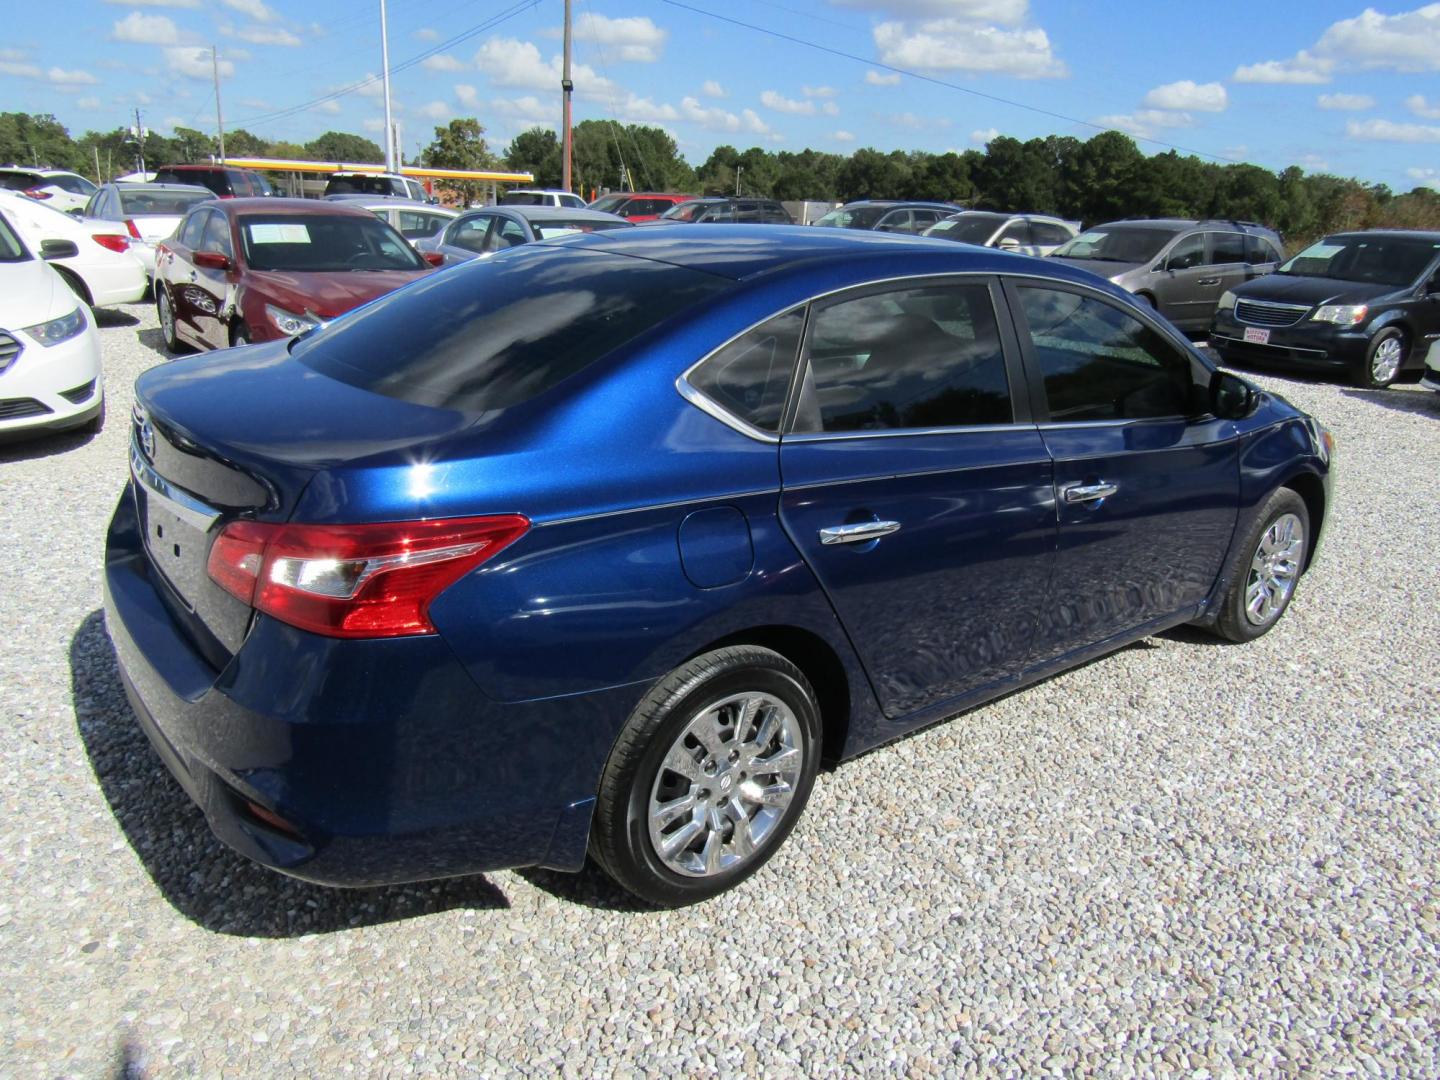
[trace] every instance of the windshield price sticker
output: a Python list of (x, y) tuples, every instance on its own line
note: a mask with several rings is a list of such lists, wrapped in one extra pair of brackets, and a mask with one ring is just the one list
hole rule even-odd
[(248, 226), (250, 241), (255, 244), (279, 243), (294, 244), (307, 244), (311, 242), (307, 226), (303, 224), (281, 223), (256, 223)]

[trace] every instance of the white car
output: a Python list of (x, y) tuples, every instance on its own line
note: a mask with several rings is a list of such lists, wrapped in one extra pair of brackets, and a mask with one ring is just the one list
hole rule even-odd
[(128, 250), (138, 258), (145, 267), (147, 276), (153, 279), (155, 263), (155, 244), (171, 236), (184, 216), (193, 205), (216, 197), (209, 189), (195, 185), (132, 183), (109, 183), (101, 186), (86, 206), (83, 219), (87, 225), (104, 226), (107, 232), (125, 232), (131, 237)]
[(1436, 340), (1430, 344), (1420, 385), (1428, 389), (1440, 392), (1440, 340)]
[(139, 301), (146, 294), (148, 279), (143, 263), (129, 250), (131, 237), (112, 223), (88, 223), (15, 192), (0, 190), (0, 207), (31, 250), (44, 255), (47, 241), (70, 241), (75, 247), (74, 254), (51, 259), (55, 268), (80, 297), (93, 306), (105, 306)]
[[(7, 211), (0, 207), (0, 438), (14, 432), (50, 431), (85, 426), (97, 431), (103, 423), (104, 403), (100, 345), (92, 314), (48, 263), (31, 252), (7, 217)], [(65, 247), (51, 250), (67, 250), (74, 241), (59, 241)]]
[(391, 225), (415, 246), (418, 241), (435, 237), (455, 218), (459, 215), (458, 211), (446, 207), (420, 202), (384, 198), (368, 201), (352, 200), (349, 205), (360, 205)]
[(499, 200), (498, 206), (542, 206), (564, 208), (587, 209), (588, 205), (582, 197), (573, 193), (559, 190), (533, 189), (517, 189), (506, 192)]
[(1050, 216), (1031, 214), (1010, 214), (985, 211), (964, 211), (942, 219), (921, 235), (1007, 250), (1035, 256), (1046, 256), (1078, 235), (1078, 224)]
[(22, 192), (63, 212), (82, 210), (97, 186), (84, 177), (66, 170), (29, 168), (21, 166), (0, 166), (0, 189)]

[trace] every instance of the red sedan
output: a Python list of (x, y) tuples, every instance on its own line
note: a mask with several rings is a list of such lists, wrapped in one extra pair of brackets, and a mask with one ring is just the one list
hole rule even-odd
[(421, 255), (392, 227), (364, 209), (297, 199), (252, 198), (203, 203), (190, 211), (171, 237), (157, 247), (155, 281), (157, 311), (167, 349), (173, 352), (190, 347), (209, 349), (293, 337), (432, 271), (434, 263)]

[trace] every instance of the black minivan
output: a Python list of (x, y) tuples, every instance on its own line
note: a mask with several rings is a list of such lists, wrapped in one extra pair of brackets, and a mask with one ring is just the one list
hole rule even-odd
[(1440, 232), (1370, 230), (1331, 235), (1303, 250), (1272, 274), (1245, 283), (1222, 295), (1211, 329), (1211, 345), (1225, 363), (1243, 362), (1337, 369), (1347, 372), (1357, 385), (1377, 389), (1390, 385), (1405, 370), (1420, 370), (1432, 343), (1440, 340)]

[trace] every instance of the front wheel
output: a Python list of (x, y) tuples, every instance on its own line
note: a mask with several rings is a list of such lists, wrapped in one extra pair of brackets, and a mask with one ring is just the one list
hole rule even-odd
[(1384, 389), (1395, 381), (1403, 367), (1406, 357), (1406, 338), (1400, 329), (1393, 327), (1382, 331), (1371, 341), (1363, 365), (1356, 372), (1356, 385), (1371, 389)]
[(1264, 635), (1277, 623), (1287, 608), (1304, 567), (1310, 540), (1310, 525), (1307, 507), (1296, 491), (1282, 487), (1271, 494), (1240, 550), (1244, 561), (1237, 570), (1224, 600), (1215, 628), (1220, 635), (1234, 642), (1246, 642)]
[(801, 671), (779, 654), (759, 647), (735, 646), (703, 654), (667, 675), (643, 699), (624, 727), (602, 775), (591, 840), (592, 854), (612, 878), (631, 893), (657, 906), (675, 907), (706, 899), (741, 883), (773, 855), (798, 820), (812, 788), (820, 756), (820, 715), (814, 692)]
[(157, 315), (165, 348), (170, 354), (177, 354), (187, 350), (178, 337), (173, 305), (168, 292), (164, 285), (157, 282), (155, 292)]

